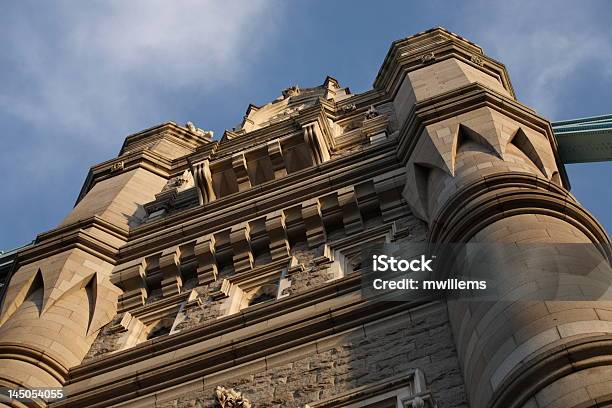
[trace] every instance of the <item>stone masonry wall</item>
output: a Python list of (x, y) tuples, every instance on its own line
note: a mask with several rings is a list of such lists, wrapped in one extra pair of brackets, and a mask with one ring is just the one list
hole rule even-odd
[[(358, 335), (349, 335), (332, 348), (283, 365), (271, 367), (267, 370), (235, 378), (220, 385), (241, 391), (254, 408), (283, 408), (302, 407), (308, 403), (333, 396), (351, 389), (419, 368), (424, 372), (427, 384), (439, 408), (453, 408), (468, 407), (461, 375), (445, 307), (427, 315), (409, 317), (404, 313), (391, 319), (389, 324), (377, 330), (367, 328)], [(158, 396), (157, 408), (215, 408), (214, 387), (206, 387), (200, 392), (187, 394), (164, 402), (163, 394)]]

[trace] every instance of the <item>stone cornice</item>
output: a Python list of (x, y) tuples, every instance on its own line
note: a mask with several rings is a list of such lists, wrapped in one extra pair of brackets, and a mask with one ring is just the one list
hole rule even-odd
[[(37, 350), (33, 349), (22, 344), (12, 343), (0, 343), (0, 354), (5, 358), (9, 358), (44, 367), (46, 372), (55, 378), (58, 382), (63, 383), (68, 373), (61, 363), (50, 356)], [(14, 384), (18, 386), (20, 384)]]
[(405, 75), (409, 72), (422, 68), (424, 64), (422, 57), (433, 53), (436, 63), (451, 58), (460, 60), (489, 75), (499, 78), (503, 85), (514, 98), (515, 94), (511, 82), (504, 65), (497, 61), (485, 55), (480, 47), (442, 28), (436, 28), (393, 43), (381, 67), (373, 85), (375, 89), (384, 89), (392, 99), (395, 95)]
[(429, 238), (430, 242), (452, 242), (467, 241), (480, 230), (498, 219), (520, 214), (540, 214), (562, 219), (581, 231), (597, 246), (605, 257), (612, 259), (609, 237), (603, 228), (594, 217), (581, 207), (567, 191), (545, 179), (522, 173), (504, 173), (485, 177), (466, 186), (456, 193), (443, 207), (438, 218), (432, 224)]
[[(235, 224), (275, 210), (288, 207), (309, 198), (320, 196), (346, 185), (369, 179), (375, 176), (396, 169), (398, 164), (394, 156), (389, 154), (395, 147), (395, 140), (368, 148), (360, 153), (328, 161), (318, 166), (313, 166), (291, 174), (281, 179), (262, 184), (245, 191), (226, 196), (201, 206), (188, 209), (153, 222), (142, 225), (130, 231), (130, 239), (126, 246), (120, 250), (120, 257), (123, 262), (144, 255), (150, 252), (183, 242), (211, 232), (220, 230)], [(236, 206), (235, 202), (240, 202), (241, 206)]]
[[(373, 146), (359, 153), (329, 161), (291, 174), (281, 179), (272, 181), (232, 195), (218, 199), (205, 205), (188, 209), (128, 231), (118, 228), (96, 216), (40, 234), (37, 238), (36, 244), (24, 251), (20, 251), (19, 260), (25, 264), (66, 249), (77, 247), (93, 254), (98, 254), (107, 261), (114, 264), (146, 255), (152, 251), (183, 242), (200, 236), (214, 225), (216, 230), (233, 225), (237, 222), (255, 217), (259, 214), (290, 206), (294, 203), (301, 202), (304, 198), (321, 195), (351, 183), (361, 181), (394, 169), (397, 165), (393, 156), (388, 154), (395, 147), (395, 140)], [(84, 230), (88, 228), (96, 228), (128, 244), (124, 247), (119, 248), (102, 241)], [(135, 160), (142, 157), (157, 156), (154, 152), (143, 151), (136, 154)], [(123, 171), (144, 167), (144, 162), (136, 162)], [(110, 177), (107, 170), (111, 167), (107, 164), (100, 167), (102, 176)], [(244, 203), (230, 212), (226, 211), (235, 206), (236, 200)]]
[[(134, 397), (133, 392), (141, 395), (163, 389), (220, 371), (226, 368), (251, 362), (274, 353), (312, 342), (328, 335), (336, 334), (415, 307), (423, 303), (398, 302), (392, 304), (374, 301), (358, 300), (353, 296), (332, 300), (358, 290), (361, 278), (358, 272), (331, 284), (268, 304), (249, 308), (235, 315), (221, 319), (209, 325), (198, 327), (170, 336), (146, 342), (134, 348), (94, 360), (71, 370), (69, 384), (74, 384), (78, 390), (67, 402), (88, 405), (102, 400), (115, 403)], [(110, 380), (93, 381), (94, 377), (110, 371), (121, 373)], [(202, 344), (190, 354), (179, 355), (172, 352)], [(140, 362), (147, 362), (148, 368), (144, 370), (124, 370)], [(283, 316), (295, 316), (290, 321)], [(82, 380), (85, 388), (80, 388)], [(164, 354), (171, 358), (163, 359)], [(232, 332), (230, 337), (224, 336)], [(63, 406), (61, 402), (55, 406)]]
[[(601, 366), (607, 366), (612, 365), (612, 336), (608, 334), (594, 334), (589, 336), (578, 338), (566, 343), (554, 346), (542, 353), (537, 354), (534, 358), (527, 362), (527, 366), (514, 371), (495, 392), (488, 406), (494, 408), (520, 408), (536, 393), (560, 378), (580, 370)], [(605, 406), (612, 400), (612, 395), (608, 394), (608, 398), (597, 400)]]
[(209, 138), (192, 132), (187, 129), (180, 126), (173, 122), (166, 122), (141, 131), (131, 135), (127, 136), (123, 144), (119, 153), (120, 156), (124, 154), (128, 147), (143, 141), (152, 137), (160, 137), (164, 136), (168, 137), (172, 137), (174, 142), (190, 149), (194, 150), (198, 147), (212, 142)]
[(141, 150), (107, 161), (91, 167), (77, 199), (75, 205), (79, 203), (85, 196), (90, 189), (97, 183), (119, 174), (139, 168), (145, 169), (155, 174), (165, 178), (170, 178), (176, 172), (173, 167), (173, 162), (167, 159), (155, 152), (148, 150)]
[[(119, 246), (112, 244), (110, 238), (123, 244), (128, 238), (128, 232), (98, 217), (94, 216), (38, 235), (33, 244), (19, 251), (16, 262), (21, 265), (33, 262), (73, 248), (78, 248), (114, 265)], [(91, 230), (96, 230), (97, 234), (93, 235)], [(105, 236), (104, 240), (99, 236)]]

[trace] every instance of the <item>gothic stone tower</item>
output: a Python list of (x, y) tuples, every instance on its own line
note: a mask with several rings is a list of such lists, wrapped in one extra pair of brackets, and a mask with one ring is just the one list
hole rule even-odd
[[(127, 137), (118, 157), (91, 168), (75, 208), (56, 229), (42, 234), (19, 254), (0, 314), (0, 385), (8, 388), (63, 387), (68, 397), (58, 401), (2, 399), (0, 405), (15, 407), (323, 407), (556, 408), (612, 406), (612, 304), (603, 301), (575, 302), (522, 301), (501, 305), (445, 301), (379, 302), (361, 298), (359, 250), (362, 244), (385, 242), (545, 242), (609, 244), (608, 236), (595, 219), (571, 196), (549, 123), (516, 99), (504, 65), (484, 55), (480, 47), (444, 29), (433, 29), (393, 43), (370, 92), (353, 94), (329, 76), (318, 88), (287, 88), (277, 99), (263, 106), (250, 105), (241, 124), (217, 140), (192, 124), (166, 123)], [(521, 260), (536, 256), (525, 251)]]

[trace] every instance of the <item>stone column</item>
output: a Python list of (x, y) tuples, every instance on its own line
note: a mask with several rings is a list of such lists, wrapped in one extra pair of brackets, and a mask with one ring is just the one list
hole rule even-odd
[[(110, 281), (119, 248), (126, 243), (127, 233), (135, 218), (141, 217), (142, 204), (151, 201), (166, 183), (166, 179), (141, 168), (131, 169), (113, 166), (111, 176), (98, 181), (75, 207), (58, 228), (38, 236), (35, 244), (18, 255), (17, 267), (10, 281), (0, 315), (0, 387), (14, 388), (61, 387), (67, 379), (69, 369), (81, 363), (102, 327), (116, 315), (118, 297), (122, 291)], [(27, 406), (46, 406), (46, 400), (27, 401)], [(13, 406), (25, 406), (18, 402), (0, 399), (0, 402)]]
[[(562, 165), (557, 158), (555, 141), (549, 123), (515, 100), (509, 83), (501, 80), (507, 75), (500, 64), (485, 57), (475, 45), (440, 29), (393, 44), (388, 64), (399, 64), (405, 73), (394, 99), (397, 117), (404, 122), (397, 155), (406, 165), (406, 185), (403, 195), (415, 214), (429, 225), (430, 243), (585, 243), (594, 245), (593, 262), (601, 267), (600, 273), (610, 277), (608, 236), (599, 224), (570, 194)], [(612, 303), (607, 301), (527, 301), (519, 296), (518, 300), (499, 302), (448, 302), (449, 315), (469, 397), (471, 408), (568, 407), (595, 406), (595, 401), (609, 401), (612, 388)], [(511, 262), (536, 263), (543, 269), (555, 270), (555, 258), (525, 250), (516, 252)], [(577, 284), (568, 289), (571, 295), (584, 296)], [(473, 58), (465, 54), (469, 48)]]

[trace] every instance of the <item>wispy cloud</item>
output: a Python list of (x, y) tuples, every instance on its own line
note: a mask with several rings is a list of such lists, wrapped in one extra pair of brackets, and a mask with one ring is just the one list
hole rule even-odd
[(607, 10), (609, 16), (609, 2), (586, 2), (580, 5), (574, 2), (554, 1), (512, 1), (498, 2), (480, 1), (475, 3), (466, 3), (457, 23), (469, 32), (469, 38), (475, 37), (489, 55), (497, 56), (509, 69), (511, 77), (516, 83), (520, 99), (548, 117), (557, 117), (560, 108), (559, 97), (568, 82), (577, 71), (593, 64), (599, 68), (602, 75), (612, 78), (612, 31), (600, 29), (602, 24), (606, 27), (608, 23), (601, 21)]
[(202, 91), (234, 79), (243, 72), (244, 62), (265, 44), (274, 24), (266, 24), (278, 8), (275, 4), (257, 0), (229, 2), (187, 0), (174, 2), (160, 1), (136, 1), (37, 3), (28, 9), (22, 5), (14, 12), (7, 12), (1, 21), (4, 31), (2, 69), (12, 71), (11, 82), (3, 85), (0, 94), (0, 110), (37, 127), (56, 127), (63, 128), (67, 137), (106, 138), (109, 125), (121, 123), (120, 129), (135, 123), (173, 102), (158, 98), (165, 88), (181, 88)]
[(181, 114), (198, 112), (197, 102), (218, 96), (224, 90), (244, 81), (252, 74), (250, 64), (260, 59), (259, 52), (273, 43), (283, 7), (275, 1), (252, 0), (234, 1), (148, 0), (75, 2), (71, 1), (44, 2), (24, 0), (3, 3), (0, 7), (0, 174), (4, 174), (2, 186), (7, 193), (0, 204), (0, 250), (28, 241), (37, 233), (53, 227), (69, 211), (89, 166), (112, 157), (127, 134), (166, 120), (185, 118)]

